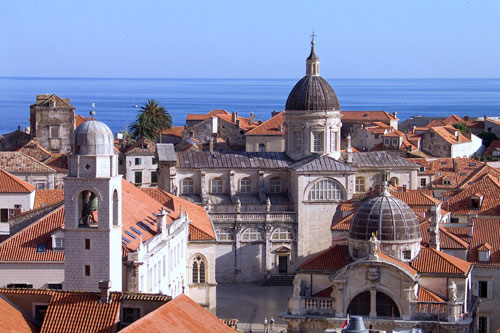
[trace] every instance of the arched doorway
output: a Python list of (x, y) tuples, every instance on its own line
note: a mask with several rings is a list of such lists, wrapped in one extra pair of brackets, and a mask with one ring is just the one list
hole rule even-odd
[[(381, 292), (377, 291), (376, 294), (376, 312), (378, 317), (392, 317), (396, 318), (400, 317), (399, 309), (394, 301), (390, 297), (385, 294)], [(370, 291), (366, 291), (359, 294), (355, 297), (353, 299), (349, 305), (347, 312), (351, 315), (355, 315), (368, 316), (370, 312), (370, 297), (371, 299)]]

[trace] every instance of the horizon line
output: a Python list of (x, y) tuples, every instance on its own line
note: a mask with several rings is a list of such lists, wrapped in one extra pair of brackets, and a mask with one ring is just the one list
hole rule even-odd
[[(0, 79), (93, 79), (114, 80), (118, 79), (123, 80), (297, 80), (298, 78), (292, 78), (254, 77), (184, 77), (186, 78), (178, 77), (90, 77), (68, 76), (0, 76)], [(385, 80), (383, 79), (392, 80), (420, 80), (443, 79), (456, 79), (460, 80), (469, 79), (500, 79), (500, 77), (334, 77), (336, 78), (325, 77), (330, 80), (334, 79), (347, 80)]]

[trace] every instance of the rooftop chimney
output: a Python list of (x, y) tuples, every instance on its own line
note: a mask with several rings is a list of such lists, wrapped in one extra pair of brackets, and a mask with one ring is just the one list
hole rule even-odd
[(252, 112), (250, 112), (249, 125), (252, 125), (255, 121), (255, 114)]
[(433, 206), (432, 206), (430, 210), (431, 220), (429, 232), (430, 236), (429, 241), (429, 247), (430, 247), (439, 251), (440, 249), (439, 228), (439, 224), (440, 214), (438, 214), (438, 209), (437, 205)]
[(98, 300), (102, 303), (109, 303), (110, 301), (110, 295), (111, 281), (106, 281), (102, 280), (98, 282), (98, 286), (100, 290), (100, 300)]
[(237, 117), (237, 112), (233, 110), (232, 112), (232, 116), (231, 121), (234, 123), (236, 123)]
[(407, 192), (407, 185), (405, 185), (407, 184), (403, 185), (403, 192)]
[(397, 118), (397, 112), (393, 112), (392, 114), (394, 118)]
[(166, 218), (168, 214), (168, 211), (164, 210), (166, 209), (161, 208), (160, 212), (156, 215), (157, 219), (158, 227), (158, 233), (162, 233), (166, 232)]
[(212, 154), (214, 150), (214, 144), (213, 140), (214, 141), (212, 137), (209, 141), (209, 150)]
[(271, 114), (271, 117), (273, 117), (280, 113), (279, 111), (273, 110)]

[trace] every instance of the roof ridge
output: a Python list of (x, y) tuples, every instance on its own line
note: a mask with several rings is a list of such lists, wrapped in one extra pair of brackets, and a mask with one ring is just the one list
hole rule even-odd
[[(17, 184), (23, 188), (31, 193), (32, 192), (36, 189), (36, 186), (33, 185), (27, 182), (12, 174), (5, 170), (0, 168), (0, 172), (4, 173), (4, 174)], [(23, 193), (21, 192), (11, 192), (14, 193)]]
[[(457, 257), (455, 257), (453, 256), (429, 247), (428, 249), (434, 252), (442, 258), (448, 263), (459, 270), (465, 273), (468, 271), (465, 271), (460, 267), (451, 261), (454, 260), (458, 260), (463, 261), (463, 260)], [(466, 263), (470, 265), (467, 261), (464, 261)]]
[(23, 153), (19, 151), (0, 151), (0, 154), (4, 154), (15, 153), (20, 154), (31, 160), (37, 164), (52, 171), (57, 173), (57, 171), (56, 170), (37, 160), (28, 155)]
[(469, 247), (469, 244), (457, 236), (446, 229), (446, 227), (440, 226), (439, 225), (439, 230), (444, 233), (454, 241), (467, 248)]

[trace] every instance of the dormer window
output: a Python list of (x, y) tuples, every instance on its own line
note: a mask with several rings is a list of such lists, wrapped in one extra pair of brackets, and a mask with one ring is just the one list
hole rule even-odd
[(451, 180), (449, 179), (442, 179), (442, 184), (445, 185), (451, 185)]
[(479, 194), (476, 194), (470, 198), (470, 204), (471, 208), (476, 209), (480, 209), (481, 207), (482, 200), (483, 196)]
[(488, 262), (490, 261), (491, 249), (491, 245), (488, 243), (484, 243), (478, 250), (478, 260), (481, 262)]
[(386, 146), (390, 145), (390, 139), (389, 138), (385, 138), (384, 141), (384, 145)]
[(59, 250), (64, 250), (64, 234), (62, 230), (58, 230), (51, 236), (52, 242), (52, 250), (58, 251)]
[(425, 171), (425, 167), (423, 166), (421, 166), (419, 170), (420, 172), (424, 172)]

